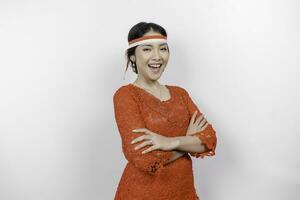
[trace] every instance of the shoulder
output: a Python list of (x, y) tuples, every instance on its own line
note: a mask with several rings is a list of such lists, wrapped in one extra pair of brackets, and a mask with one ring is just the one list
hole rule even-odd
[(113, 95), (113, 99), (114, 103), (123, 104), (130, 104), (134, 103), (134, 104), (138, 103), (139, 99), (136, 96), (136, 94), (134, 90), (130, 84), (126, 84), (128, 85), (123, 85), (116, 89), (115, 93)]
[(181, 86), (175, 85), (170, 85), (171, 89), (172, 88), (177, 92), (185, 96), (189, 94), (187, 90)]
[(120, 86), (120, 87), (116, 89), (115, 93), (113, 95), (113, 99), (116, 100), (120, 98), (128, 97), (132, 96), (130, 94), (130, 90), (129, 85), (124, 85)]

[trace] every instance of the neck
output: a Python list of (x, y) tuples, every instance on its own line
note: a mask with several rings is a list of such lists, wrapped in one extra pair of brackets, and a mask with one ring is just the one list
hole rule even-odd
[(138, 77), (133, 83), (142, 87), (146, 88), (155, 89), (159, 88), (161, 84), (156, 80), (152, 81), (154, 80), (149, 80), (148, 78), (148, 80), (144, 78)]

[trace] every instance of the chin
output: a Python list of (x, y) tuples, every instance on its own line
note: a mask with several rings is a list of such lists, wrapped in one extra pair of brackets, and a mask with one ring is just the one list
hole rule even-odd
[(161, 77), (162, 73), (155, 75), (151, 75), (150, 74), (149, 79), (155, 81), (159, 79)]
[(150, 71), (148, 71), (148, 78), (152, 80), (158, 80), (162, 75), (164, 71), (164, 68), (162, 69), (161, 70), (158, 74), (155, 74)]

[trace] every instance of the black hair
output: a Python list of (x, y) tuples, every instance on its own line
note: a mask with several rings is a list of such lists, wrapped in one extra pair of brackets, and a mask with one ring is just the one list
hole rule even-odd
[[(167, 33), (165, 29), (161, 26), (157, 24), (153, 23), (139, 22), (131, 28), (128, 34), (128, 42), (135, 39), (139, 38), (143, 36), (148, 32), (152, 30), (155, 32), (157, 32), (166, 37), (167, 37)], [(127, 49), (125, 54), (127, 61), (126, 68), (130, 65), (135, 73), (138, 74), (138, 72), (136, 64), (131, 59), (130, 61), (130, 56), (134, 55), (135, 54), (135, 50), (137, 46), (136, 46), (128, 49)], [(135, 64), (134, 66), (132, 65)]]

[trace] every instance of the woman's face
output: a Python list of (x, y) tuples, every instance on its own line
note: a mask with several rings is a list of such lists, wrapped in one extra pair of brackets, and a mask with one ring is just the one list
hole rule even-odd
[[(135, 56), (132, 57), (132, 60), (136, 62), (137, 67), (138, 71), (138, 76), (142, 76), (145, 80), (158, 80), (162, 74), (168, 62), (169, 56), (169, 51), (168, 46), (166, 43), (162, 42), (152, 42), (150, 43), (144, 44), (137, 46), (135, 52)], [(151, 31), (145, 34), (146, 35), (161, 35), (161, 34)]]

